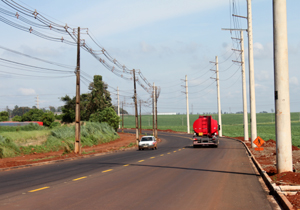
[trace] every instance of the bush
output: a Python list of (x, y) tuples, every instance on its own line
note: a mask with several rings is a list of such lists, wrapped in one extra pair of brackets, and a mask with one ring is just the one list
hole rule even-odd
[(116, 132), (119, 126), (120, 118), (116, 113), (112, 107), (108, 107), (103, 110), (104, 111), (99, 111), (99, 110), (95, 113), (91, 115), (89, 121), (94, 122), (107, 122), (108, 124), (109, 125), (115, 129)]
[(41, 120), (44, 113), (43, 110), (37, 109), (31, 109), (29, 112), (25, 113), (22, 117), (22, 121), (43, 121)]
[(8, 121), (9, 117), (8, 112), (7, 111), (3, 111), (1, 112), (0, 113), (0, 121)]
[(13, 117), (12, 120), (12, 121), (16, 121), (21, 122), (22, 121), (22, 117), (17, 115)]
[(13, 142), (11, 140), (0, 135), (0, 158), (11, 157), (13, 157), (19, 154), (20, 152), (20, 150), (18, 146)]
[(38, 130), (42, 130), (46, 129), (46, 128), (35, 123), (29, 123), (28, 125), (22, 126), (0, 126), (0, 132), (7, 132), (24, 131), (29, 131)]
[(43, 113), (42, 118), (41, 116), (41, 121), (42, 121), (44, 126), (50, 126), (52, 122), (53, 123), (55, 119), (53, 112), (49, 112), (51, 111)]
[(58, 120), (62, 120), (63, 116), (63, 114), (57, 115), (56, 113), (55, 115), (55, 119)]
[(51, 129), (55, 127), (58, 127), (62, 125), (58, 122), (56, 121), (54, 122), (52, 122), (49, 127)]

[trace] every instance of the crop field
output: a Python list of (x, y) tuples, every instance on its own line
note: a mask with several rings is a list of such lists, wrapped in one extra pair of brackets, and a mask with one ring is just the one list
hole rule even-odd
[[(244, 136), (243, 125), (243, 114), (223, 114), (222, 119), (223, 135), (233, 137)], [(257, 113), (257, 131), (258, 135), (265, 140), (271, 139), (276, 140), (275, 133), (275, 113)], [(187, 120), (186, 115), (158, 115), (158, 128), (163, 130), (170, 129), (176, 131), (187, 132)], [(292, 142), (294, 146), (300, 146), (300, 113), (291, 113), (291, 120)], [(153, 117), (150, 115), (142, 115), (142, 129), (152, 129)], [(130, 115), (124, 115), (124, 128), (135, 128), (135, 120), (134, 116)], [(190, 132), (193, 132), (192, 127), (193, 123), (198, 117), (198, 115), (190, 115)], [(249, 138), (250, 136), (250, 114), (248, 114), (249, 130)], [(218, 116), (216, 114), (212, 115), (213, 119), (218, 120)], [(122, 121), (121, 124), (122, 127)]]

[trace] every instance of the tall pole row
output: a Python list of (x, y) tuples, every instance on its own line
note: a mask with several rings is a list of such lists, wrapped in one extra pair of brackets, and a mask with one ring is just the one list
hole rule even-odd
[(80, 154), (81, 154), (80, 135), (80, 27), (78, 27), (78, 32), (77, 51), (77, 59), (76, 78), (76, 99), (75, 116), (75, 143), (74, 152)]
[(273, 43), (274, 47), (274, 68), (275, 90), (275, 115), (276, 137), (277, 170), (278, 173), (286, 172), (293, 170), (292, 161), (292, 152), (291, 133), (290, 110), (289, 78), (288, 55), (287, 23), (286, 4), (286, 0), (273, 0), (273, 31), (274, 39)]
[(188, 93), (188, 85), (187, 76), (186, 74), (185, 79), (186, 85), (185, 83), (186, 91), (186, 103), (187, 117), (187, 131), (188, 135), (190, 133), (190, 129), (189, 116), (189, 108)]
[(136, 144), (138, 145), (139, 140), (138, 125), (138, 116), (137, 101), (136, 86), (135, 70), (136, 69), (133, 69), (133, 73), (134, 89), (134, 95), (135, 111), (135, 119), (136, 135)]
[(247, 105), (246, 82), (245, 68), (244, 51), (244, 45), (243, 32), (241, 29), (240, 33), (241, 41), (241, 54), (242, 52), (241, 58), (242, 70), (242, 74), (243, 98), (243, 111), (244, 129), (244, 140), (247, 141), (249, 140), (248, 127), (248, 120)]
[(216, 76), (217, 88), (217, 92), (218, 108), (218, 122), (220, 127), (219, 132), (219, 136), (222, 137), (222, 124), (221, 109), (220, 94), (219, 78), (219, 74), (218, 61), (218, 57), (217, 55), (215, 59), (216, 65)]
[(253, 49), (253, 44), (252, 25), (252, 17), (251, 0), (247, 0), (247, 11), (248, 31), (248, 47), (249, 67), (249, 74), (250, 94), (250, 99), (251, 125), (251, 144), (252, 148), (256, 147), (254, 143), (252, 142), (257, 138), (257, 134), (256, 115), (256, 110), (255, 91), (255, 87), (254, 68)]

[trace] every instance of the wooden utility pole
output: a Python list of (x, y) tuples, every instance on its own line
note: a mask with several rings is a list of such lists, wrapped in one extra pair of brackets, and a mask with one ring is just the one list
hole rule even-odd
[(142, 131), (142, 120), (141, 109), (141, 105), (142, 101), (140, 100), (139, 100), (140, 110), (140, 114), (139, 112), (140, 118), (140, 125), (139, 123), (140, 130), (139, 132), (141, 135)]
[(157, 123), (158, 119), (156, 118), (158, 118), (157, 113), (157, 97), (158, 99), (157, 85), (155, 88), (155, 117), (156, 115), (155, 120), (155, 137), (157, 138), (158, 137), (158, 133), (157, 128), (158, 130), (158, 124)]
[[(117, 86), (117, 104), (118, 108), (117, 106), (118, 115), (120, 118), (120, 110), (119, 97), (119, 89)], [(119, 123), (119, 130), (120, 128), (120, 121)]]
[(124, 130), (124, 111), (123, 106), (124, 102), (122, 100), (122, 133)]
[(155, 105), (156, 107), (155, 103), (156, 105), (155, 98), (156, 98), (155, 94), (156, 96), (155, 91), (156, 87), (155, 89), (155, 83), (153, 83), (153, 136), (155, 136), (155, 124), (156, 120), (154, 119), (156, 119), (155, 114)]
[(74, 152), (80, 154), (81, 154), (80, 135), (80, 27), (78, 27), (78, 32), (77, 51), (77, 59), (76, 78), (76, 99), (75, 116), (75, 145)]
[(275, 90), (275, 111), (276, 143), (277, 165), (277, 172), (279, 173), (291, 171), (293, 170), (292, 157), (292, 143), (291, 132), (290, 109), (289, 77), (288, 54), (287, 22), (286, 5), (286, 0), (273, 0), (273, 34), (274, 39), (273, 43), (274, 55), (274, 68)]
[(133, 69), (133, 73), (134, 89), (134, 95), (135, 111), (135, 116), (136, 132), (136, 144), (138, 145), (139, 140), (138, 127), (138, 114), (137, 101), (136, 86), (135, 70), (136, 69)]

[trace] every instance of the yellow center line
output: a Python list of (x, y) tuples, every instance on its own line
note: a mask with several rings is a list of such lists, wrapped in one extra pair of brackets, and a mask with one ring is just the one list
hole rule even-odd
[(123, 165), (125, 166), (129, 166), (131, 164), (125, 164), (127, 165)]
[(159, 155), (162, 156), (164, 156), (164, 154)]
[(104, 173), (114, 170), (112, 169), (109, 169), (107, 170), (101, 172)]
[(180, 151), (181, 151), (181, 149), (177, 150)]
[(141, 161), (137, 161), (139, 162), (143, 162), (145, 160), (139, 160)]
[(80, 180), (86, 178), (87, 178), (87, 176), (82, 177), (71, 180), (74, 181)]
[(178, 151), (173, 151), (174, 153)]
[(27, 192), (34, 192), (42, 190), (49, 188), (51, 187), (46, 186), (48, 187), (45, 187), (33, 190)]
[(186, 148), (181, 148), (184, 149)]
[(170, 152), (166, 154), (172, 154)]
[(150, 159), (154, 159), (156, 157), (150, 157)]

